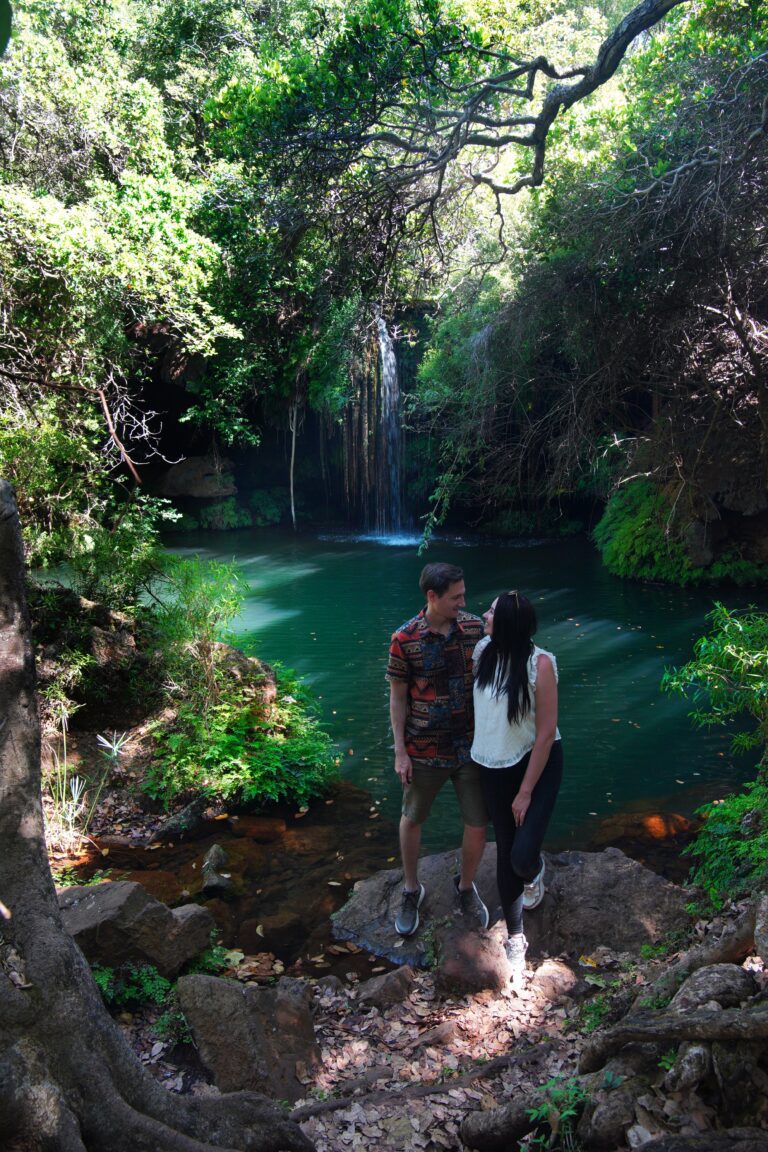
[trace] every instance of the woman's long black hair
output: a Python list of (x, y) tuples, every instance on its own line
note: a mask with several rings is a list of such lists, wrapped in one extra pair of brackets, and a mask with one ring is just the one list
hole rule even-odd
[(514, 591), (500, 594), (496, 602), (493, 618), (493, 632), (479, 659), (476, 674), (476, 680), (480, 688), (489, 687), (499, 695), (507, 693), (507, 716), (510, 724), (523, 720), (531, 708), (527, 666), (534, 649), (533, 637), (537, 629), (537, 620), (533, 605), (523, 594)]

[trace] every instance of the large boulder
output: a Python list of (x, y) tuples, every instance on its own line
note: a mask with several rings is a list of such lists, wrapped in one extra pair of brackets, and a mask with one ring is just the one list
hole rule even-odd
[(500, 924), (490, 931), (468, 930), (456, 915), (449, 923), (439, 925), (435, 932), (435, 985), (438, 992), (447, 995), (472, 995), (487, 989), (501, 992), (509, 983), (509, 966), (504, 950), (504, 943), (507, 934)]
[(208, 910), (196, 905), (185, 905), (172, 910), (149, 894), (140, 883), (121, 881), (86, 887), (69, 888), (60, 893), (59, 902), (64, 925), (88, 959), (113, 968), (132, 960), (152, 964), (165, 976), (174, 976), (183, 965), (208, 947), (215, 922)]
[(312, 995), (309, 986), (303, 981), (282, 977), (275, 988), (258, 988), (211, 976), (193, 975), (180, 978), (177, 984), (179, 1004), (189, 1025), (203, 1063), (221, 1092), (257, 1091), (276, 1099), (296, 1100), (303, 1095), (309, 1075), (321, 1062), (320, 1050), (315, 1037), (310, 1008)]
[[(568, 954), (577, 958), (604, 945), (616, 952), (637, 950), (643, 944), (656, 942), (685, 921), (687, 896), (682, 888), (670, 883), (612, 847), (598, 853), (566, 852), (553, 856), (545, 853), (547, 891), (540, 907), (525, 915), (525, 931), (529, 941), (529, 957)], [(453, 880), (456, 870), (456, 852), (447, 852), (423, 858), (419, 865), (420, 878), (426, 889), (419, 929), (412, 937), (404, 939), (395, 932), (394, 921), (402, 893), (402, 874), (399, 869), (386, 870), (356, 884), (348, 903), (332, 917), (333, 934), (339, 940), (351, 940), (366, 950), (401, 965), (431, 966), (439, 955), (442, 939), (446, 936), (456, 952), (455, 929), (463, 927), (455, 905)], [(496, 844), (488, 844), (475, 882), (490, 910), (492, 923), (501, 916), (495, 880)]]
[(680, 1012), (691, 1012), (713, 1001), (725, 1008), (738, 1007), (757, 993), (758, 985), (754, 975), (740, 966), (728, 963), (721, 963), (700, 968), (690, 975), (681, 986), (670, 1002), (669, 1010)]
[(408, 966), (404, 966), (362, 982), (358, 989), (357, 1003), (361, 1006), (376, 1007), (382, 1009), (394, 1004), (403, 1002), (408, 996), (413, 987), (415, 980), (412, 969)]
[(189, 457), (170, 466), (160, 485), (160, 494), (169, 497), (186, 497), (200, 499), (223, 497), (236, 494), (237, 490), (232, 478), (230, 461), (224, 460), (216, 460), (207, 457)]

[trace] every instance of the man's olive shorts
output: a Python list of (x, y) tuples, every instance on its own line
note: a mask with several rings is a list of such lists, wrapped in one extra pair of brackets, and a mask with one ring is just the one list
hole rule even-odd
[(488, 822), (488, 814), (481, 788), (479, 766), (472, 761), (458, 768), (437, 768), (413, 761), (412, 782), (403, 789), (402, 814), (415, 824), (420, 825), (426, 820), (435, 798), (447, 781), (451, 781), (456, 793), (464, 824), (473, 827), (484, 827)]

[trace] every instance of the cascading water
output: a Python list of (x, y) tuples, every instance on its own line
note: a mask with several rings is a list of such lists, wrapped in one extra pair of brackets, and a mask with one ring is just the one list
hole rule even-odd
[(402, 500), (401, 485), (402, 455), (401, 432), (399, 420), (399, 386), (397, 364), (393, 342), (384, 319), (380, 314), (376, 320), (378, 335), (379, 363), (379, 408), (377, 465), (375, 471), (375, 526), (377, 533), (386, 535), (398, 531), (402, 525)]

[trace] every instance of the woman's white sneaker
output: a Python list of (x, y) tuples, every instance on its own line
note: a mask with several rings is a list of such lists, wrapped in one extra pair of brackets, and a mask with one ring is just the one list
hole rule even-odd
[(546, 866), (544, 860), (540, 856), (541, 864), (539, 872), (530, 883), (524, 885), (523, 896), (523, 908), (528, 911), (535, 909), (540, 905), (544, 897), (545, 891), (544, 878)]
[(525, 963), (528, 943), (524, 934), (520, 933), (507, 938), (504, 946), (509, 968), (510, 979), (513, 980), (517, 977), (521, 976), (525, 971)]

